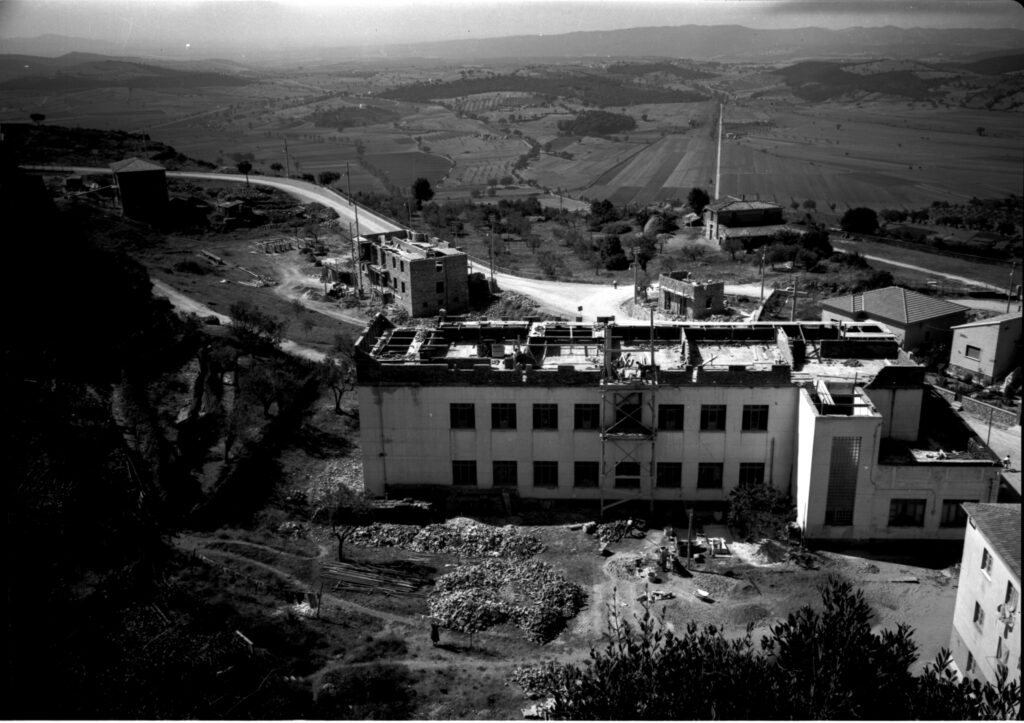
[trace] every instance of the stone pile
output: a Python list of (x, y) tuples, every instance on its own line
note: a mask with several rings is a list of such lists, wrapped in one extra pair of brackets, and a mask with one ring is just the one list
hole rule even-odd
[(444, 524), (434, 524), (423, 526), (382, 523), (375, 523), (358, 529), (349, 537), (349, 542), (359, 545), (375, 547), (396, 547), (424, 553), (438, 553), (453, 554), (462, 557), (498, 557), (512, 559), (526, 559), (541, 551), (544, 547), (537, 538), (520, 533), (514, 526), (495, 527), (478, 523)]

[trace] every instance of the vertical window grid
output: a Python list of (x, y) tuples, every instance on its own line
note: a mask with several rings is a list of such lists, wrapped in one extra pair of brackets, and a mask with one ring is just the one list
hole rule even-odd
[(452, 477), (453, 485), (458, 486), (477, 486), (476, 460), (454, 460), (452, 463)]
[(701, 409), (700, 426), (700, 431), (724, 431), (726, 422), (726, 405), (702, 405)]
[(767, 431), (768, 427), (768, 423), (769, 405), (744, 405), (742, 415), (742, 431)]
[(492, 403), (491, 407), (492, 417), (492, 429), (516, 429), (517, 425), (516, 414), (516, 405), (513, 403)]

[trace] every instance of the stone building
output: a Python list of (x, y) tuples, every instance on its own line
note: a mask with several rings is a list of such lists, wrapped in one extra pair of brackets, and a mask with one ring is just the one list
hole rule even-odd
[(665, 313), (683, 317), (689, 320), (702, 319), (713, 314), (720, 314), (725, 312), (725, 299), (724, 282), (707, 281), (701, 282), (689, 279), (689, 271), (679, 271), (661, 275), (659, 279), (659, 297), (658, 308)]
[(158, 164), (137, 158), (129, 158), (110, 165), (121, 206), (123, 215), (138, 220), (150, 222), (162, 220), (166, 213), (168, 202), (168, 195), (165, 169)]

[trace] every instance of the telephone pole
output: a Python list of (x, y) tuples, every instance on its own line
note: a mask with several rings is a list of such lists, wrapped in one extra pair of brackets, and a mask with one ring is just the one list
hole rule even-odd
[(288, 146), (286, 137), (283, 137), (284, 143), (284, 147), (286, 162), (286, 177), (291, 177), (290, 168), (290, 158)]
[(1007, 290), (1007, 296), (1006, 313), (1009, 313), (1011, 309), (1011, 301), (1017, 261), (1015, 259), (1012, 263)]
[(346, 161), (346, 174), (349, 200), (350, 204), (354, 209), (355, 217), (355, 234), (352, 238), (356, 251), (356, 263), (355, 272), (357, 283), (357, 288), (361, 298), (362, 292), (361, 270), (359, 267), (358, 239), (360, 235), (358, 213), (358, 206), (354, 201), (351, 188), (351, 180), (349, 163)]
[(716, 169), (714, 194), (714, 201), (721, 197), (720, 188), (721, 155), (722, 145), (723, 106), (723, 105), (720, 102), (719, 109), (719, 123), (717, 149)]

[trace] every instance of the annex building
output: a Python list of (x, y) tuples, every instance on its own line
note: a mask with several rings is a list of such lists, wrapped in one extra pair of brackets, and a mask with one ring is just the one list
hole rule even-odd
[(394, 301), (412, 316), (417, 317), (437, 315), (441, 309), (456, 314), (466, 311), (469, 301), (468, 266), (466, 254), (445, 242), (429, 239), (426, 234), (402, 230), (360, 236), (356, 239), (358, 252), (361, 280), (365, 288), (387, 302)]
[(1020, 681), (1020, 631), (1021, 547), (1021, 509), (1019, 504), (968, 503), (963, 505), (964, 515), (968, 518), (955, 605), (950, 649), (959, 673), (995, 684), (999, 667), (1005, 667), (1009, 681)]
[(401, 494), (419, 485), (505, 490), (522, 498), (593, 501), (603, 509), (623, 500), (721, 510), (736, 485), (768, 484), (790, 494), (796, 502), (799, 523), (807, 537), (835, 539), (962, 539), (961, 502), (995, 500), (1000, 466), (996, 456), (924, 381), (924, 369), (905, 360), (893, 335), (874, 324), (776, 323), (731, 323), (595, 324), (529, 321), (440, 323), (430, 328), (397, 327), (380, 314), (373, 319), (356, 344), (365, 486), (373, 495)]

